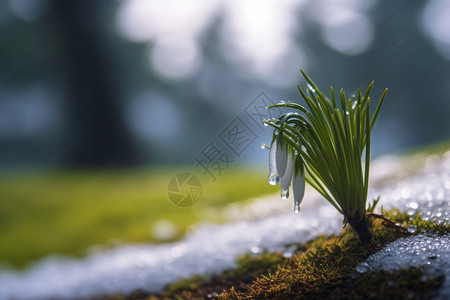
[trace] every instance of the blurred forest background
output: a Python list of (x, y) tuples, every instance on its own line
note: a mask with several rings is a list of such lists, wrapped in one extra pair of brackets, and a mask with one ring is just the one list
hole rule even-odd
[[(356, 0), (348, 1), (331, 0), (309, 1), (188, 1), (106, 0), (94, 1), (10, 0), (0, 2), (0, 165), (3, 169), (45, 167), (122, 166), (178, 164), (192, 161), (192, 157), (254, 98), (263, 90), (273, 101), (286, 100), (297, 101), (299, 97), (295, 84), (301, 80), (299, 69), (303, 68), (325, 90), (329, 85), (355, 92), (375, 79), (372, 97), (377, 100), (385, 86), (389, 88), (388, 98), (375, 134), (374, 154), (389, 153), (449, 138), (450, 83), (450, 4), (443, 0), (421, 1)], [(253, 146), (240, 161), (260, 163), (266, 153)]]
[[(342, 87), (351, 95), (375, 80), (372, 98), (377, 101), (385, 87), (390, 89), (372, 140), (373, 157), (447, 140), (450, 136), (450, 2), (445, 0), (273, 0), (163, 0), (0, 0), (0, 246), (0, 261), (20, 266), (51, 253), (80, 254), (93, 245), (149, 241), (164, 242), (179, 238), (198, 222), (220, 222), (233, 219), (240, 209), (228, 205), (280, 190), (267, 184), (266, 168), (268, 152), (260, 149), (261, 143), (270, 141), (270, 132), (259, 123), (250, 121), (246, 110), (255, 100), (266, 97), (273, 101), (300, 101), (296, 84), (306, 85), (298, 69), (303, 68), (325, 92), (331, 84), (336, 90)], [(193, 208), (181, 209), (167, 200), (167, 182), (183, 167), (202, 170), (197, 158), (200, 154), (212, 156), (207, 150), (222, 150), (228, 156), (221, 163), (237, 165), (215, 184), (203, 185), (202, 198)], [(236, 123), (253, 135), (239, 141), (247, 141), (239, 152), (221, 143)], [(201, 184), (218, 179), (205, 173)], [(256, 207), (259, 213), (267, 207)]]

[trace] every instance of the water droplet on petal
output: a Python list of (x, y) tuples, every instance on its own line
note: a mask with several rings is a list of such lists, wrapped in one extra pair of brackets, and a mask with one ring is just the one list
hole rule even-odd
[(299, 213), (300, 211), (300, 204), (299, 203), (295, 203), (294, 207), (294, 211), (295, 213)]
[(407, 228), (407, 232), (411, 234), (415, 234), (417, 231), (417, 227), (413, 225), (409, 225)]
[(277, 175), (273, 175), (274, 176), (270, 176), (268, 179), (268, 183), (271, 185), (277, 185), (279, 182), (279, 176)]
[(369, 270), (370, 266), (367, 263), (363, 262), (356, 266), (356, 271), (361, 274), (365, 273)]
[(281, 198), (284, 199), (288, 199), (289, 195), (289, 189), (283, 190), (282, 188), (281, 193)]

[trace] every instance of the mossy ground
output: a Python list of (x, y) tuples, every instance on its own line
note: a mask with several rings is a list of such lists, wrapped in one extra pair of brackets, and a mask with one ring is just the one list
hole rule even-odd
[[(151, 295), (143, 292), (138, 292), (128, 296), (117, 295), (101, 299), (242, 299), (401, 299), (426, 299), (439, 288), (443, 281), (443, 277), (426, 277), (421, 268), (402, 269), (395, 272), (378, 271), (359, 274), (355, 271), (356, 266), (366, 258), (396, 239), (411, 235), (382, 225), (382, 220), (372, 220), (373, 229), (376, 242), (365, 245), (361, 243), (351, 228), (345, 228), (341, 234), (329, 236), (323, 235), (303, 245), (296, 245), (296, 251), (292, 257), (286, 257), (279, 253), (264, 253), (257, 256), (248, 254), (239, 258), (237, 268), (223, 273), (219, 276), (207, 277), (195, 276), (170, 285), (164, 293)], [(450, 231), (450, 226), (424, 221), (418, 215), (413, 218), (397, 210), (392, 210), (386, 213), (390, 219), (405, 227), (411, 225), (417, 226), (417, 232), (435, 232), (447, 235)]]
[(133, 169), (123, 170), (83, 170), (19, 172), (0, 173), (0, 263), (6, 262), (15, 267), (24, 267), (38, 259), (54, 253), (81, 256), (86, 255), (86, 249), (95, 245), (106, 248), (123, 243), (156, 242), (166, 242), (168, 239), (161, 240), (154, 233), (155, 224), (162, 220), (173, 224), (174, 231), (169, 241), (181, 239), (189, 227), (204, 222), (219, 223), (227, 220), (218, 212), (231, 203), (240, 203), (252, 197), (256, 197), (276, 192), (276, 187), (267, 184), (265, 170), (240, 167), (236, 166), (212, 183), (209, 177), (202, 176), (202, 169), (193, 169), (181, 170), (195, 174), (202, 181), (203, 195), (194, 206), (186, 208), (177, 207), (170, 202), (167, 196), (167, 184), (172, 177), (181, 171), (176, 168)]

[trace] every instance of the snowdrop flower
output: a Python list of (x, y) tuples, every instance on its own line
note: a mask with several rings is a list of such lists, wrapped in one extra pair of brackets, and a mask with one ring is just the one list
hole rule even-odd
[(287, 147), (281, 148), (277, 142), (275, 138), (270, 149), (269, 158), (269, 175), (268, 180), (271, 185), (275, 185), (280, 183), (281, 189), (281, 197), (286, 200), (289, 196), (289, 190), (291, 183), (293, 184), (295, 212), (299, 212), (299, 207), (304, 195), (305, 183), (305, 179), (303, 165), (301, 165), (301, 170), (296, 170), (296, 165), (295, 163), (296, 159), (302, 159), (300, 157), (294, 158), (293, 154)]
[(277, 170), (276, 159), (276, 153), (277, 143), (275, 139), (270, 149), (269, 156), (269, 173), (268, 180), (269, 184), (274, 185), (278, 184), (279, 182), (279, 175)]
[[(292, 153), (289, 153), (288, 149), (286, 147), (283, 149), (277, 149), (277, 157), (281, 157), (280, 158), (281, 163), (284, 163), (284, 172), (280, 175), (281, 197), (286, 200), (289, 196), (289, 189), (291, 184), (293, 172), (294, 170), (294, 161)], [(278, 163), (278, 159), (277, 159), (277, 163)]]
[[(295, 172), (292, 184), (293, 185), (294, 201), (294, 212), (298, 213), (300, 210), (300, 205), (303, 199), (305, 190), (305, 173), (302, 167), (302, 170), (295, 171)], [(301, 158), (296, 158), (299, 159)]]
[[(280, 178), (281, 179), (285, 173), (286, 172), (288, 155), (287, 154), (287, 148), (285, 144), (283, 148), (280, 144), (282, 144), (280, 143), (276, 145), (275, 145), (276, 151), (275, 149), (276, 157), (276, 165), (278, 174)], [(276, 138), (274, 142), (275, 143), (276, 142)]]

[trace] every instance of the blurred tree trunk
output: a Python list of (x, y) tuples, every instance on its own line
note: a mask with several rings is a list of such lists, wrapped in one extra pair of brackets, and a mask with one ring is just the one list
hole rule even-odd
[(68, 126), (67, 141), (70, 151), (68, 155), (70, 165), (77, 167), (100, 167), (111, 166), (124, 167), (136, 164), (136, 153), (129, 134), (126, 129), (124, 117), (121, 110), (120, 82), (116, 82), (119, 75), (110, 52), (110, 43), (105, 43), (107, 33), (103, 29), (101, 20), (105, 18), (106, 14), (102, 8), (103, 1), (77, 0), (54, 0), (52, 8), (54, 22), (63, 37), (66, 63), (69, 99), (67, 109)]

